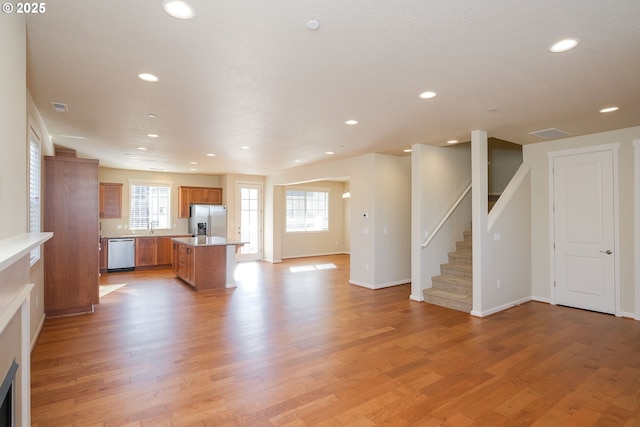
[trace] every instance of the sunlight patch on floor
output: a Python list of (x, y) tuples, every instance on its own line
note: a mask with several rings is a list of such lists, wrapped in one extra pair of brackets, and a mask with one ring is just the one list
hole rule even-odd
[(309, 265), (293, 266), (288, 269), (293, 273), (297, 273), (300, 272), (320, 270), (333, 269), (337, 268), (335, 264), (331, 263), (327, 263), (323, 264), (317, 264)]
[(121, 283), (123, 284), (100, 285), (99, 288), (99, 297), (103, 297), (114, 291), (115, 291), (127, 285), (126, 283)]

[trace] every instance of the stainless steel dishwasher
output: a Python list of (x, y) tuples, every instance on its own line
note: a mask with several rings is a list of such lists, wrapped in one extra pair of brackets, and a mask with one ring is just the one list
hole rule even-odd
[(108, 271), (120, 271), (133, 270), (135, 267), (135, 238), (115, 238), (113, 239), (108, 239)]

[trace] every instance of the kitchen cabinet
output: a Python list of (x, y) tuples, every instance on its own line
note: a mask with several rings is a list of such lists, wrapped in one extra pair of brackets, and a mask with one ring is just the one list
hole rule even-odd
[(175, 271), (178, 277), (179, 277), (186, 282), (195, 287), (194, 269), (194, 249), (188, 245), (175, 243), (174, 246), (174, 250), (176, 254), (176, 264)]
[(156, 265), (155, 261), (156, 257), (156, 237), (136, 237), (135, 242), (135, 268), (144, 267), (150, 267)]
[(100, 218), (106, 219), (113, 218), (122, 218), (122, 191), (123, 183), (100, 183), (99, 191), (100, 191), (99, 197), (100, 209)]
[(214, 204), (218, 205), (222, 204), (222, 188), (206, 187), (201, 187), (181, 186), (179, 189), (179, 218), (189, 218), (189, 204)]
[(100, 264), (99, 237), (99, 195), (98, 160), (77, 158), (68, 156), (44, 156), (43, 174), (43, 230), (53, 232), (54, 236), (44, 244), (44, 308), (47, 316), (66, 315), (93, 311), (93, 305), (99, 303), (99, 292), (98, 281)]
[(172, 236), (151, 236), (149, 237), (136, 237), (135, 268), (144, 267), (164, 266), (172, 264), (173, 258), (173, 253)]
[(173, 238), (173, 244), (175, 256), (174, 271), (178, 277), (196, 290), (230, 287), (235, 286), (234, 275), (236, 262), (235, 253), (245, 244), (241, 242), (229, 241), (225, 238), (213, 237), (191, 237), (189, 238)]
[(156, 265), (168, 265), (172, 264), (173, 254), (172, 237), (168, 236), (157, 236), (156, 239)]

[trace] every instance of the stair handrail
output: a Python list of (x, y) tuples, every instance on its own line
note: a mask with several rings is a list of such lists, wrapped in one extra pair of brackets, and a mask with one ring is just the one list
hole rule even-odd
[(529, 164), (522, 162), (518, 169), (504, 190), (494, 206), (488, 214), (487, 227), (487, 232), (490, 233), (508, 205), (515, 195), (532, 168)]
[(439, 223), (434, 230), (425, 240), (421, 245), (422, 250), (423, 249), (428, 246), (435, 236), (444, 225), (452, 214), (456, 209), (472, 188), (472, 183), (470, 183), (463, 192), (454, 203)]

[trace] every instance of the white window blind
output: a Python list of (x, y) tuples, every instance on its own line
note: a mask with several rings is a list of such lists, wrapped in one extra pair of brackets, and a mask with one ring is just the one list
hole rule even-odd
[(303, 232), (328, 231), (328, 207), (329, 195), (328, 191), (287, 190), (286, 195), (286, 232)]
[[(28, 220), (29, 232), (40, 232), (41, 204), (41, 154), (40, 143), (30, 137), (29, 146), (29, 205)], [(30, 256), (30, 264), (32, 265), (40, 259), (40, 246), (31, 251)]]
[(145, 184), (132, 184), (130, 187), (130, 229), (166, 229), (170, 228), (170, 218), (171, 184), (155, 184), (151, 185)]

